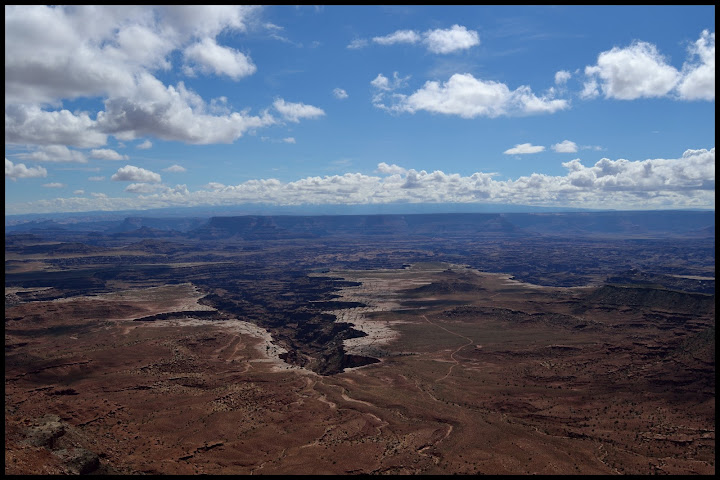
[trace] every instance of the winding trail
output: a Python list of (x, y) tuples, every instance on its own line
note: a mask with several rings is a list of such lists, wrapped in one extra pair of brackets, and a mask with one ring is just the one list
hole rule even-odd
[(454, 357), (458, 352), (464, 348), (475, 343), (473, 339), (460, 334), (454, 332), (448, 329), (429, 320), (426, 315), (422, 315), (422, 318), (429, 323), (455, 336), (466, 339), (469, 342), (463, 345), (462, 345), (450, 354), (450, 358), (454, 363), (443, 377), (440, 378), (434, 381), (436, 383), (445, 379), (451, 375), (452, 371), (455, 367), (459, 365), (459, 361)]

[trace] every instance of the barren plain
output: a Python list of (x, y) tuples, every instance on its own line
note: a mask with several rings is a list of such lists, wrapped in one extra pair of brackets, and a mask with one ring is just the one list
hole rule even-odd
[[(6, 234), (5, 378), (5, 474), (715, 474), (715, 364), (714, 229), (678, 235), (618, 231), (602, 236), (529, 234), (530, 219), (462, 217), (463, 225), (481, 225), (475, 230), (429, 228), (397, 234), (401, 218), (365, 219), (362, 235), (327, 230), (315, 235), (282, 228), (282, 220), (267, 217), (253, 220), (214, 219), (196, 231), (144, 230), (116, 233), (41, 232)], [(325, 220), (304, 220), (303, 225), (326, 228)]]

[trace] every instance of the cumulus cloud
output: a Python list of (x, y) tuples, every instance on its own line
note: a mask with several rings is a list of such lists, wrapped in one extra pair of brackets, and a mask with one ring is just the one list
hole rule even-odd
[(685, 100), (715, 100), (715, 33), (705, 30), (701, 33), (701, 37), (691, 46), (689, 50), (691, 58), (683, 67), (682, 73), (683, 77), (677, 88), (680, 97)]
[(545, 150), (545, 146), (535, 146), (529, 143), (525, 143), (523, 144), (519, 144), (514, 147), (509, 149), (504, 152), (504, 154), (530, 154), (537, 153), (541, 152)]
[(51, 103), (61, 98), (75, 98), (86, 95), (103, 95), (111, 91), (125, 89), (132, 85), (132, 72), (122, 68), (122, 63), (113, 61), (112, 55), (104, 57), (102, 49), (97, 46), (93, 48), (92, 44), (112, 34), (103, 27), (118, 21), (107, 9), (111, 20), (95, 18), (97, 24), (84, 24), (83, 19), (87, 20), (98, 14), (89, 7), (82, 7), (73, 11), (67, 7), (56, 8), (40, 5), (23, 6), (19, 5), (5, 7), (6, 77), (6, 103), (23, 102)]
[(298, 122), (302, 118), (316, 118), (325, 115), (325, 112), (321, 109), (317, 107), (300, 103), (285, 102), (281, 97), (273, 103), (274, 108), (287, 120), (293, 122)]
[(344, 89), (339, 88), (335, 88), (333, 91), (333, 96), (338, 99), (343, 99), (348, 98), (349, 95), (347, 93)]
[(296, 143), (296, 139), (293, 137), (285, 137), (287, 138), (283, 138), (282, 141), (284, 143), (294, 144)]
[(66, 187), (66, 185), (58, 182), (50, 182), (52, 183), (47, 183), (42, 185), (43, 187), (48, 188), (62, 188)]
[(439, 29), (431, 30), (425, 33), (424, 41), (429, 51), (436, 53), (445, 54), (460, 50), (467, 49), (480, 44), (478, 33), (474, 31), (469, 31), (465, 26), (454, 25), (449, 29)]
[(182, 173), (187, 171), (186, 168), (176, 164), (173, 165), (164, 169), (163, 170), (163, 171), (173, 173)]
[(75, 195), (84, 195), (84, 190), (80, 189), (73, 191), (74, 196)]
[(74, 113), (64, 109), (57, 111), (44, 111), (37, 105), (20, 105), (6, 104), (5, 111), (5, 141), (9, 144), (44, 145), (67, 145), (79, 148), (88, 148), (102, 146), (107, 142), (107, 134), (98, 131), (96, 122), (86, 112)]
[[(213, 38), (205, 38), (200, 41), (186, 48), (184, 54), (186, 60), (195, 64), (200, 71), (206, 74), (226, 75), (235, 80), (253, 74), (257, 69), (249, 57), (234, 49), (218, 45)], [(191, 66), (187, 66), (186, 71), (195, 72)]]
[(104, 131), (124, 140), (128, 140), (145, 136), (153, 136), (166, 140), (173, 140), (193, 144), (232, 143), (249, 130), (274, 124), (276, 121), (267, 111), (258, 116), (251, 115), (246, 112), (234, 112), (228, 115), (213, 115), (206, 112), (207, 106), (200, 96), (188, 88), (181, 81), (176, 87), (170, 86), (166, 87), (152, 75), (141, 75), (138, 79), (138, 88), (133, 97), (117, 98), (110, 99), (105, 102), (106, 110), (98, 113), (98, 127)]
[(610, 50), (600, 53), (596, 64), (585, 68), (586, 81), (580, 97), (588, 99), (598, 96), (601, 89), (605, 98), (631, 100), (642, 98), (672, 97), (684, 100), (714, 100), (715, 80), (715, 33), (704, 30), (697, 41), (689, 49), (689, 60), (684, 63), (680, 71), (668, 63), (655, 45), (647, 42), (637, 41), (625, 48), (614, 47)]
[(161, 182), (161, 176), (158, 174), (140, 167), (129, 165), (124, 166), (126, 167), (121, 167), (116, 173), (112, 175), (111, 180), (116, 181), (128, 181), (144, 183), (157, 183)]
[(24, 159), (42, 162), (50, 162), (87, 163), (87, 159), (83, 153), (75, 150), (72, 150), (63, 145), (51, 145), (38, 148), (34, 152), (18, 154), (18, 156)]
[(567, 71), (562, 70), (555, 73), (555, 84), (558, 85), (565, 85), (567, 82), (571, 77), (571, 73)]
[(90, 153), (90, 157), (94, 159), (111, 160), (127, 160), (129, 159), (128, 155), (121, 154), (114, 150), (110, 149), (93, 149)]
[(605, 191), (627, 191), (640, 192), (655, 191), (659, 192), (666, 191), (702, 190), (715, 192), (715, 152), (713, 147), (710, 151), (703, 149), (685, 151), (680, 159), (650, 159), (642, 161), (631, 161), (624, 159), (612, 160), (603, 158), (590, 167), (583, 166), (578, 159), (561, 164), (569, 170), (567, 179), (570, 184), (586, 188), (590, 187)]
[[(480, 44), (478, 32), (469, 30), (465, 27), (456, 24), (447, 29), (438, 29), (428, 30), (422, 33), (412, 30), (398, 30), (388, 35), (373, 37), (372, 42), (382, 45), (407, 44), (423, 44), (431, 53), (440, 54), (446, 54), (470, 48)], [(348, 46), (348, 48), (360, 48), (368, 44), (366, 40), (357, 41), (356, 46)]]
[(42, 167), (32, 167), (28, 168), (25, 164), (21, 163), (15, 164), (11, 161), (5, 158), (5, 177), (15, 181), (19, 178), (28, 178), (47, 177), (47, 170)]
[[(568, 100), (554, 99), (551, 95), (537, 96), (525, 85), (511, 91), (504, 83), (480, 80), (469, 74), (453, 74), (447, 82), (429, 81), (421, 88), (408, 96), (397, 94), (393, 97), (394, 103), (389, 106), (382, 105), (377, 95), (374, 101), (375, 105), (392, 111), (414, 113), (421, 110), (450, 115), (456, 115), (467, 119), (483, 116), (492, 118), (500, 116), (550, 113), (569, 108)], [(386, 89), (386, 77), (379, 75), (372, 83), (376, 88)]]
[(133, 76), (143, 71), (170, 66), (170, 54), (199, 38), (213, 38), (224, 30), (244, 31), (246, 22), (259, 8), (242, 6), (151, 6), (79, 5), (65, 6), (6, 6), (6, 100), (48, 103), (59, 99), (86, 96), (122, 95), (133, 89)]
[(605, 158), (586, 168), (579, 158), (562, 164), (567, 170), (567, 175), (555, 176), (535, 173), (512, 180), (495, 180), (493, 173), (477, 172), (468, 176), (440, 171), (406, 169), (384, 163), (378, 164), (377, 170), (381, 175), (375, 176), (353, 173), (320, 177), (307, 177), (289, 183), (275, 179), (250, 180), (234, 186), (211, 182), (199, 191), (190, 191), (183, 184), (172, 188), (158, 186), (155, 192), (132, 198), (61, 198), (6, 206), (7, 214), (15, 214), (30, 210), (37, 212), (107, 210), (119, 210), (176, 206), (215, 205), (234, 205), (248, 203), (283, 205), (327, 204), (342, 205), (406, 203), (483, 203), (616, 209), (698, 208), (714, 208), (715, 170), (715, 152), (714, 148), (686, 150), (679, 158), (632, 161), (624, 159), (612, 160)]
[[(266, 109), (254, 115), (247, 108), (236, 112), (218, 98), (209, 103), (182, 82), (166, 86), (155, 76), (155, 72), (171, 70), (175, 56), (182, 55), (186, 72), (228, 76), (236, 80), (253, 73), (257, 69), (244, 53), (216, 43), (218, 34), (245, 32), (248, 24), (262, 8), (236, 5), (162, 6), (73, 5), (69, 6), (6, 6), (5, 117), (6, 145), (62, 145), (80, 148), (97, 148), (106, 145), (110, 134), (123, 141), (143, 137), (151, 137), (194, 144), (232, 143), (249, 131), (279, 123)], [(105, 109), (94, 112), (70, 111), (61, 107), (63, 101), (80, 98), (101, 98)], [(147, 140), (136, 148), (149, 148), (152, 144)]]
[(679, 72), (673, 67), (667, 64), (664, 57), (659, 53), (655, 45), (645, 42), (635, 42), (631, 46), (624, 48), (615, 47), (600, 54), (596, 66), (589, 66), (585, 68), (585, 75), (591, 78), (598, 78), (605, 97), (618, 99), (629, 100), (646, 97), (662, 97), (669, 93), (675, 86), (679, 79)]
[(151, 141), (150, 140), (146, 140), (136, 146), (137, 149), (148, 149), (152, 148), (153, 145)]
[(555, 152), (562, 153), (574, 153), (578, 151), (578, 147), (576, 143), (568, 140), (563, 140), (565, 141), (552, 145), (552, 148)]
[(394, 164), (390, 165), (382, 161), (377, 167), (377, 172), (384, 174), (403, 174), (407, 173), (407, 169)]

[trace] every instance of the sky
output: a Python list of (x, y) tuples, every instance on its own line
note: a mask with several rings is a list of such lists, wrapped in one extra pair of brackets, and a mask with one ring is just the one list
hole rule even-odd
[(5, 214), (139, 210), (169, 207), (249, 205), (297, 206), (422, 205), (491, 205), (630, 210), (715, 208), (715, 6), (150, 6), (5, 6)]

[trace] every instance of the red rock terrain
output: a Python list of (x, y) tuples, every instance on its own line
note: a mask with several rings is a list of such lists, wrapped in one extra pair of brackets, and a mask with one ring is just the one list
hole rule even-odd
[(714, 214), (705, 212), (604, 212), (595, 214), (470, 214), (242, 217), (202, 219), (130, 219), (118, 226), (112, 222), (15, 226), (5, 239), (5, 474), (536, 474), (715, 474), (715, 353)]
[[(672, 302), (656, 303), (657, 292), (628, 287), (544, 289), (462, 267), (430, 266), (413, 269), (327, 273), (361, 284), (341, 291), (344, 300), (365, 301), (364, 306), (345, 309), (349, 320), (362, 317), (367, 324), (378, 326), (360, 351), (377, 355), (381, 362), (326, 376), (282, 362), (258, 333), (229, 318), (195, 318), (200, 293), (190, 285), (121, 291), (115, 294), (19, 303), (6, 308), (6, 473), (256, 474), (457, 473), (523, 474), (580, 473), (585, 474), (714, 473), (714, 305), (708, 296), (681, 294)], [(164, 312), (179, 312), (171, 318), (135, 321)], [(697, 315), (684, 315), (682, 301), (693, 303)]]

